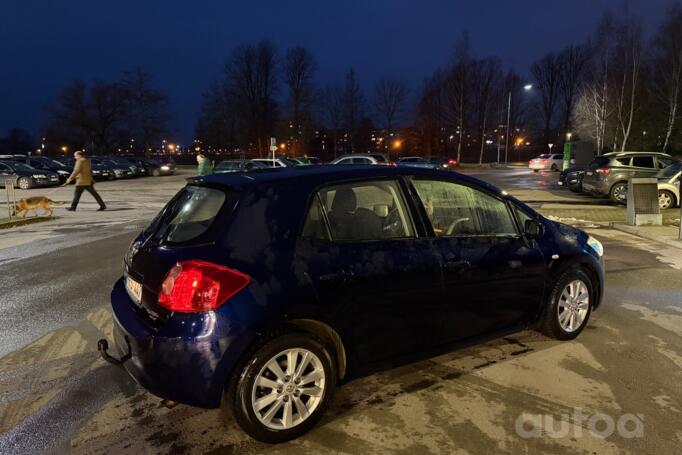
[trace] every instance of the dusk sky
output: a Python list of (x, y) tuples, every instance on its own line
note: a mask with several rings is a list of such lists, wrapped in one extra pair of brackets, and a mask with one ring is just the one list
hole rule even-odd
[[(211, 81), (221, 76), (223, 65), (234, 46), (269, 38), (281, 52), (291, 45), (301, 45), (310, 49), (318, 61), (317, 83), (340, 82), (349, 67), (354, 66), (368, 96), (374, 82), (382, 76), (400, 77), (409, 82), (413, 94), (417, 93), (424, 78), (451, 57), (454, 43), (465, 29), (469, 31), (476, 56), (499, 55), (506, 66), (513, 66), (520, 74), (527, 75), (530, 63), (545, 53), (588, 38), (603, 11), (622, 7), (623, 0), (505, 1), (386, 0), (302, 1), (181, 1), (3, 0), (0, 9), (0, 136), (10, 127), (23, 127), (36, 134), (47, 119), (46, 107), (64, 85), (75, 78), (115, 80), (126, 70), (140, 65), (154, 75), (156, 84), (170, 95), (174, 120), (174, 140), (184, 144), (191, 140), (202, 93)], [(660, 20), (671, 0), (638, 0), (630, 2), (631, 12), (642, 17), (648, 34)]]

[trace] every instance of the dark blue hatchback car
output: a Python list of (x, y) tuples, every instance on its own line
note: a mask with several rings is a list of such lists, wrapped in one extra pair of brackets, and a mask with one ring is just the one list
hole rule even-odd
[(486, 183), (455, 173), (413, 168), (320, 166), (285, 169), (272, 169), (197, 178), (179, 192), (132, 244), (126, 256), (124, 276), (116, 283), (111, 294), (115, 325), (115, 343), (110, 352), (106, 340), (99, 341), (101, 354), (113, 364), (122, 365), (139, 384), (164, 399), (202, 407), (217, 407), (225, 400), (246, 432), (260, 441), (277, 442), (300, 436), (320, 419), (338, 382), (369, 371), (450, 349), (458, 344), (531, 326), (561, 340), (577, 337), (602, 299), (604, 279), (601, 243), (580, 230), (548, 220), (524, 204)]

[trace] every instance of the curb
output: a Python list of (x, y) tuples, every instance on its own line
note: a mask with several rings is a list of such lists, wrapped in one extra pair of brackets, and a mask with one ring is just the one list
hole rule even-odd
[(649, 240), (668, 245), (675, 248), (682, 249), (682, 240), (677, 240), (662, 238), (656, 233), (648, 232), (639, 228), (635, 226), (623, 225), (621, 224), (609, 223), (609, 227), (616, 230)]

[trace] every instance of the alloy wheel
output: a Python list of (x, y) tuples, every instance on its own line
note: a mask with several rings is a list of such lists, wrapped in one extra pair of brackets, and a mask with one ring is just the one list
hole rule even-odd
[(666, 209), (671, 207), (673, 202), (671, 196), (668, 192), (662, 191), (658, 193), (659, 207), (661, 209)]
[(614, 199), (620, 202), (625, 202), (627, 198), (627, 186), (623, 184), (619, 184), (614, 187), (612, 191), (612, 195)]
[(23, 177), (19, 179), (18, 185), (20, 189), (25, 190), (30, 189), (31, 187), (31, 183), (29, 179), (25, 177)]
[(575, 280), (568, 283), (560, 295), (557, 307), (557, 314), (559, 323), (562, 329), (566, 332), (571, 333), (579, 330), (588, 314), (590, 305), (588, 288), (584, 282), (580, 280)]
[(260, 422), (269, 429), (280, 430), (285, 430), (295, 427), (307, 419), (318, 407), (321, 403), (325, 392), (325, 374), (322, 362), (314, 353), (306, 349), (298, 348), (292, 348), (281, 352), (273, 357), (262, 367), (255, 380), (252, 391), (251, 403), (253, 411)]

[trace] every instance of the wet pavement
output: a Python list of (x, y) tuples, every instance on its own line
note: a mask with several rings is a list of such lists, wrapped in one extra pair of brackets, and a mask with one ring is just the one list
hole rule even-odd
[[(157, 398), (137, 386), (121, 371), (99, 359), (95, 342), (103, 336), (111, 337), (112, 323), (107, 299), (111, 285), (120, 274), (123, 254), (134, 234), (150, 215), (143, 211), (139, 218), (101, 228), (102, 239), (81, 230), (85, 244), (73, 247), (66, 234), (49, 234), (60, 245), (52, 250), (26, 243), (31, 253), (24, 259), (19, 252), (0, 265), (0, 453), (148, 454), (183, 453), (367, 453), (569, 453), (677, 453), (682, 442), (682, 270), (680, 250), (604, 228), (590, 228), (590, 232), (604, 242), (606, 252), (607, 288), (604, 302), (579, 338), (571, 342), (558, 342), (528, 330), (434, 358), (353, 380), (339, 388), (323, 421), (312, 432), (296, 441), (276, 446), (257, 443), (243, 434), (225, 410), (204, 410), (182, 405), (167, 410)], [(599, 430), (606, 434), (608, 419), (624, 423), (624, 431), (599, 437)], [(563, 429), (562, 415), (570, 416)], [(590, 418), (599, 423), (593, 432)]]

